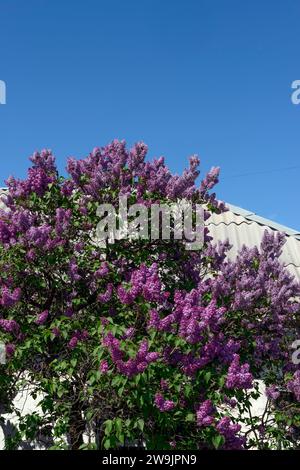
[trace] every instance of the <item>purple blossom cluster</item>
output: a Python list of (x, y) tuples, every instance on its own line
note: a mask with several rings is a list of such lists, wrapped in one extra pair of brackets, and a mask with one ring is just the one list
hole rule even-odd
[(32, 193), (35, 193), (39, 196), (43, 196), (48, 188), (48, 184), (55, 182), (55, 176), (47, 174), (45, 170), (39, 167), (37, 168), (33, 167), (28, 170), (28, 175), (27, 179), (23, 181), (10, 177), (6, 182), (10, 192), (11, 196), (18, 198), (23, 198), (28, 196)]
[(170, 411), (175, 408), (175, 404), (174, 402), (170, 400), (166, 400), (161, 393), (160, 394), (159, 392), (155, 394), (154, 402), (156, 407), (162, 412), (166, 412)]
[(239, 424), (232, 423), (228, 416), (224, 416), (219, 421), (216, 426), (217, 431), (225, 438), (225, 443), (223, 448), (228, 450), (232, 449), (236, 450), (243, 449), (246, 441), (245, 438), (238, 435), (241, 429), (241, 425)]
[(42, 312), (37, 316), (37, 317), (35, 321), (36, 324), (40, 326), (41, 325), (45, 324), (49, 316), (49, 312), (50, 311), (46, 310)]
[(21, 295), (21, 289), (19, 288), (15, 288), (12, 292), (8, 287), (4, 286), (1, 291), (1, 298), (0, 302), (3, 307), (11, 307), (13, 306), (20, 301)]
[(103, 262), (98, 270), (95, 271), (95, 274), (94, 274), (97, 279), (100, 279), (104, 277), (108, 274), (109, 274), (109, 267), (107, 262)]
[(6, 343), (5, 348), (6, 353), (6, 357), (10, 358), (14, 355), (16, 348), (16, 346), (12, 343)]
[(294, 374), (293, 379), (289, 380), (287, 384), (287, 389), (291, 392), (293, 393), (296, 398), (297, 401), (300, 402), (300, 370), (297, 370)]
[(76, 348), (76, 347), (80, 341), (84, 342), (85, 341), (89, 338), (89, 334), (87, 330), (75, 330), (73, 333), (71, 338), (68, 343), (68, 348), (72, 350)]
[(69, 263), (69, 270), (68, 270), (70, 278), (73, 281), (78, 281), (81, 279), (81, 275), (79, 273), (79, 268), (75, 258), (72, 258)]
[(202, 427), (210, 426), (214, 423), (215, 419), (214, 417), (215, 411), (215, 409), (211, 401), (212, 400), (207, 400), (202, 403), (201, 404), (197, 410), (196, 414), (197, 422), (197, 426)]
[(47, 149), (44, 149), (40, 152), (35, 152), (30, 158), (30, 160), (33, 164), (34, 168), (39, 168), (43, 169), (46, 173), (54, 174), (56, 173), (56, 169), (55, 158), (53, 155), (51, 150)]
[(85, 194), (88, 194), (97, 200), (103, 186), (109, 186), (113, 189), (118, 187), (121, 193), (130, 195), (132, 191), (132, 182), (135, 178), (138, 198), (146, 193), (157, 193), (174, 201), (178, 197), (189, 198), (198, 193), (207, 202), (218, 210), (225, 210), (224, 204), (217, 201), (214, 194), (209, 195), (209, 190), (218, 182), (218, 169), (212, 169), (206, 179), (206, 183), (202, 185), (201, 189), (197, 189), (195, 183), (199, 173), (198, 167), (199, 159), (195, 156), (191, 156), (189, 168), (184, 171), (182, 176), (172, 175), (166, 166), (163, 156), (150, 162), (145, 160), (148, 148), (143, 142), (137, 142), (131, 150), (127, 151), (125, 141), (115, 141), (103, 148), (95, 148), (85, 160), (76, 160), (72, 157), (68, 161), (67, 168), (75, 186), (79, 186)]
[(20, 326), (15, 320), (11, 319), (0, 319), (0, 328), (2, 328), (5, 332), (9, 333), (13, 333), (15, 334), (19, 333), (20, 329)]
[(109, 369), (109, 365), (107, 361), (106, 360), (102, 360), (100, 363), (99, 369), (102, 374), (106, 374), (107, 373)]
[(253, 386), (253, 376), (249, 371), (250, 367), (247, 363), (240, 366), (240, 357), (238, 354), (234, 354), (233, 360), (229, 367), (226, 382), (226, 387), (229, 389), (235, 389), (233, 388), (242, 389), (251, 389)]
[(274, 384), (266, 388), (266, 391), (265, 391), (267, 398), (272, 400), (276, 400), (278, 399), (280, 395), (280, 391), (279, 391), (277, 386)]
[(71, 209), (56, 208), (55, 228), (57, 236), (61, 237), (66, 229), (69, 227), (72, 215), (72, 213)]
[(106, 287), (106, 291), (104, 293), (100, 293), (97, 298), (98, 302), (103, 303), (107, 303), (111, 300), (113, 293), (113, 285), (112, 283), (108, 283)]
[(160, 355), (158, 352), (149, 352), (147, 340), (143, 340), (139, 346), (136, 356), (125, 361), (124, 360), (124, 354), (121, 348), (119, 340), (115, 338), (110, 331), (103, 339), (103, 346), (107, 348), (110, 352), (111, 358), (117, 369), (120, 373), (128, 377), (132, 377), (136, 375), (145, 371), (149, 364), (155, 362), (159, 359)]
[(126, 289), (121, 285), (118, 287), (117, 292), (119, 299), (123, 304), (130, 305), (138, 296), (142, 296), (146, 301), (159, 302), (167, 297), (162, 290), (162, 285), (159, 277), (157, 264), (153, 263), (149, 268), (144, 264), (141, 265), (139, 269), (134, 271), (131, 276), (130, 281), (131, 288)]

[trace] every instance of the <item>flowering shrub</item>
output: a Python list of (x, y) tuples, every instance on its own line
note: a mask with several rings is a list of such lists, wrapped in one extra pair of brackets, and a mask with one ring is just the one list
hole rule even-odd
[[(0, 366), (0, 397), (6, 397), (12, 408), (12, 395), (25, 383), (30, 384), (32, 397), (41, 396), (40, 405), (42, 412), (21, 416), (17, 434), (6, 442), (7, 449), (17, 446), (20, 439), (37, 439), (41, 434), (50, 436), (54, 448), (115, 448), (136, 441), (150, 449), (229, 449), (299, 447), (299, 372), (290, 361), (290, 345), (297, 336), (297, 324), (299, 286), (282, 266), (278, 260), (284, 241), (284, 236), (266, 232), (260, 248), (243, 248), (234, 262), (226, 259), (229, 243), (213, 244), (206, 228), (204, 248), (198, 251), (186, 251), (182, 240), (116, 240), (114, 244), (99, 245), (96, 238), (97, 208), (100, 203), (118, 204), (119, 194), (127, 195), (131, 203), (144, 201), (147, 205), (158, 201), (169, 204), (181, 197), (205, 206), (205, 219), (213, 212), (227, 210), (210, 191), (218, 180), (219, 170), (214, 167), (197, 188), (199, 160), (194, 155), (182, 176), (172, 175), (161, 158), (146, 162), (147, 146), (140, 142), (128, 151), (124, 142), (114, 141), (109, 145), (95, 150), (84, 160), (68, 159), (68, 178), (59, 177), (52, 152), (45, 150), (31, 157), (32, 165), (25, 180), (9, 179), (5, 203), (8, 209), (0, 213), (0, 340), (6, 343), (7, 364)], [(260, 377), (266, 383), (268, 399), (266, 412), (261, 419), (249, 414), (252, 399), (259, 396), (257, 381)], [(84, 445), (83, 434), (92, 429), (95, 434), (94, 442)]]

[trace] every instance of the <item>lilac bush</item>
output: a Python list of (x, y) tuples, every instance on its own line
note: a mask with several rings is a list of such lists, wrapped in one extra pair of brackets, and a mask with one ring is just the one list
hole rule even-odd
[[(162, 159), (146, 160), (147, 146), (140, 142), (128, 151), (124, 142), (114, 141), (105, 147), (94, 149), (86, 159), (69, 158), (67, 165), (68, 177), (59, 176), (52, 152), (45, 150), (30, 157), (32, 165), (25, 180), (7, 179), (8, 192), (4, 198), (7, 209), (0, 214), (0, 340), (6, 344), (7, 364), (0, 369), (0, 396), (12, 405), (13, 394), (24, 380), (31, 386), (33, 396), (40, 394), (41, 415), (34, 413), (21, 417), (18, 433), (6, 442), (7, 449), (16, 447), (20, 439), (35, 439), (41, 434), (51, 436), (54, 448), (116, 448), (130, 442), (141, 442), (149, 449), (231, 449), (299, 447), (299, 372), (290, 357), (290, 344), (298, 336), (299, 286), (278, 260), (285, 240), (282, 235), (266, 232), (260, 247), (242, 249), (235, 261), (228, 261), (229, 242), (215, 244), (205, 228), (203, 250), (187, 251), (182, 240), (115, 240), (114, 244), (99, 245), (96, 240), (97, 208), (100, 203), (110, 203), (117, 207), (119, 195), (126, 195), (132, 204), (137, 202), (170, 204), (182, 198), (204, 206), (206, 220), (214, 213), (225, 211), (227, 207), (210, 192), (219, 179), (219, 169), (214, 167), (198, 186), (199, 160), (194, 155), (182, 176), (172, 175)], [(259, 396), (257, 379), (262, 379), (267, 386), (267, 412), (259, 419), (248, 414), (252, 399)], [(93, 428), (96, 437), (94, 442), (84, 445), (83, 434)]]

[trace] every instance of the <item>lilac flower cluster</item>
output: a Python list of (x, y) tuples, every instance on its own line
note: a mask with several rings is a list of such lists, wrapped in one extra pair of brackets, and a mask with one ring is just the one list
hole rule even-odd
[(42, 312), (37, 316), (37, 317), (35, 321), (36, 324), (40, 326), (41, 325), (45, 324), (49, 316), (49, 312), (50, 311), (46, 310)]
[(98, 270), (96, 270), (95, 274), (94, 274), (97, 279), (100, 279), (106, 276), (109, 272), (109, 267), (107, 262), (103, 262)]
[(37, 227), (33, 226), (26, 232), (26, 239), (29, 245), (33, 245), (35, 247), (41, 248), (45, 248), (49, 240), (50, 235), (52, 231), (52, 227), (50, 225), (44, 224), (42, 225)]
[(113, 292), (113, 285), (112, 283), (108, 283), (106, 287), (106, 291), (103, 293), (99, 294), (97, 298), (98, 302), (103, 303), (107, 303), (111, 300)]
[(201, 183), (200, 190), (204, 194), (215, 186), (219, 181), (220, 168), (218, 167), (212, 167), (211, 169)]
[(68, 344), (69, 349), (75, 349), (79, 341), (85, 341), (89, 338), (89, 334), (88, 331), (84, 330), (75, 330), (73, 333), (71, 338)]
[(265, 391), (267, 398), (271, 399), (272, 400), (276, 400), (278, 399), (280, 395), (280, 391), (279, 391), (277, 386), (274, 384), (266, 388), (266, 391)]
[(289, 391), (293, 393), (296, 398), (297, 401), (300, 402), (300, 370), (297, 370), (294, 374), (293, 379), (289, 380), (287, 384), (287, 388)]
[(51, 150), (47, 149), (44, 149), (40, 152), (35, 152), (30, 158), (30, 160), (35, 168), (40, 168), (44, 170), (45, 172), (50, 173), (56, 173), (55, 157), (53, 155)]
[(72, 213), (71, 209), (56, 208), (56, 212), (55, 225), (56, 234), (61, 237), (65, 231), (66, 230), (67, 230), (70, 224)]
[(197, 426), (201, 427), (210, 426), (214, 423), (215, 419), (214, 417), (215, 409), (211, 401), (212, 400), (206, 400), (201, 404), (197, 410), (196, 414), (197, 422)]
[(225, 438), (225, 443), (223, 448), (228, 450), (232, 449), (236, 450), (244, 448), (245, 442), (245, 438), (238, 435), (241, 429), (241, 425), (232, 423), (229, 417), (225, 416), (220, 419), (216, 426), (217, 431)]
[(234, 354), (233, 360), (228, 370), (228, 373), (226, 381), (226, 387), (229, 389), (237, 388), (238, 389), (249, 389), (253, 387), (253, 376), (249, 371), (250, 367), (249, 364), (240, 365), (240, 357), (238, 354)]
[(8, 343), (5, 345), (6, 357), (10, 358), (14, 355), (16, 348), (16, 346), (12, 343)]
[(3, 307), (11, 307), (13, 306), (20, 301), (21, 295), (21, 289), (17, 288), (12, 291), (7, 287), (5, 285), (2, 289), (1, 294), (2, 294), (0, 302)]
[(166, 400), (161, 393), (159, 393), (159, 392), (155, 394), (155, 397), (154, 402), (156, 407), (162, 412), (166, 412), (170, 411), (175, 408), (175, 404), (174, 402), (170, 400)]
[(35, 193), (39, 196), (43, 196), (48, 188), (48, 184), (55, 182), (55, 177), (46, 173), (45, 170), (39, 167), (40, 168), (30, 168), (28, 171), (28, 175), (27, 179), (23, 181), (10, 177), (6, 182), (10, 192), (11, 196), (18, 198), (23, 198), (28, 196), (32, 193)]
[(2, 328), (5, 332), (9, 333), (13, 333), (15, 334), (19, 333), (20, 329), (20, 327), (18, 323), (15, 320), (11, 319), (0, 319), (0, 328)]
[(119, 340), (116, 339), (110, 331), (103, 339), (103, 346), (109, 350), (112, 360), (115, 364), (119, 372), (127, 377), (131, 377), (145, 371), (149, 364), (155, 362), (159, 359), (160, 355), (158, 352), (149, 352), (148, 347), (148, 340), (143, 340), (140, 345), (135, 357), (124, 361), (124, 354), (121, 349)]
[(131, 286), (127, 291), (122, 285), (118, 287), (117, 292), (119, 299), (123, 304), (130, 305), (138, 296), (142, 296), (146, 301), (160, 302), (161, 300), (166, 298), (166, 296), (162, 291), (162, 285), (158, 273), (158, 267), (156, 263), (154, 263), (148, 268), (146, 265), (142, 264), (139, 269), (134, 271), (131, 276), (130, 281)]
[(108, 362), (106, 360), (102, 360), (100, 363), (100, 365), (99, 369), (102, 374), (106, 374), (108, 372), (109, 368)]
[(218, 182), (218, 169), (214, 169), (210, 172), (201, 188), (197, 190), (195, 183), (199, 173), (198, 167), (199, 159), (195, 156), (191, 156), (189, 168), (185, 170), (182, 176), (173, 175), (165, 165), (163, 156), (151, 162), (145, 160), (147, 152), (147, 146), (141, 142), (136, 143), (132, 149), (128, 152), (124, 141), (115, 141), (103, 148), (96, 148), (85, 160), (76, 160), (72, 158), (68, 159), (67, 169), (75, 185), (81, 187), (84, 193), (88, 194), (97, 200), (101, 189), (105, 186), (109, 186), (113, 189), (119, 187), (121, 194), (131, 194), (132, 179), (135, 178), (138, 197), (146, 192), (153, 193), (159, 192), (162, 196), (174, 200), (178, 197), (191, 197), (198, 193), (205, 201), (213, 206), (218, 210), (225, 210), (225, 205), (217, 201), (214, 194), (209, 195), (208, 191)]
[(69, 273), (70, 279), (74, 281), (78, 281), (81, 279), (81, 275), (79, 273), (79, 268), (78, 266), (75, 258), (72, 258), (69, 263)]

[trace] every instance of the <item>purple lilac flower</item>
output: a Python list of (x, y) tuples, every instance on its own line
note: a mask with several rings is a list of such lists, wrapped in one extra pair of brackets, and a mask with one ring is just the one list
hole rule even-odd
[(229, 397), (225, 395), (223, 399), (224, 399), (224, 403), (228, 405), (232, 408), (235, 408), (238, 402), (237, 401), (235, 398), (229, 398)]
[(109, 268), (107, 263), (105, 262), (103, 262), (100, 267), (95, 273), (95, 277), (97, 278), (101, 278), (105, 276), (109, 273)]
[(218, 183), (219, 179), (220, 168), (218, 167), (212, 167), (210, 171), (209, 171), (204, 179), (201, 184), (200, 189), (201, 192), (204, 193), (211, 189)]
[(76, 244), (75, 242), (74, 249), (74, 250), (78, 252), (78, 253), (82, 252), (82, 251), (84, 247), (84, 243), (82, 242), (77, 242)]
[(15, 351), (16, 347), (15, 345), (11, 343), (7, 343), (5, 346), (6, 354), (8, 358), (9, 356), (9, 358), (13, 356)]
[(123, 336), (122, 335), (122, 339), (131, 339), (133, 338), (136, 331), (137, 330), (133, 327), (128, 327), (130, 328), (127, 328)]
[(14, 289), (14, 291), (12, 292), (6, 287), (2, 287), (2, 292), (1, 305), (4, 307), (10, 307), (15, 305), (20, 300), (21, 296), (21, 289), (19, 288)]
[(30, 159), (34, 165), (34, 167), (41, 168), (47, 172), (52, 173), (56, 173), (55, 158), (53, 155), (51, 150), (47, 149), (43, 149), (39, 154), (39, 152), (35, 152), (30, 158)]
[(99, 369), (101, 373), (106, 374), (108, 372), (109, 368), (108, 362), (106, 360), (102, 360), (100, 363), (100, 365)]
[(107, 318), (102, 316), (101, 318), (100, 316), (100, 321), (102, 326), (106, 326), (110, 323), (109, 322)]
[(65, 231), (69, 226), (72, 213), (71, 209), (56, 208), (56, 216), (55, 227), (56, 233), (58, 236), (62, 236)]
[(73, 181), (65, 180), (67, 181), (64, 181), (61, 187), (61, 192), (64, 196), (68, 197), (71, 196), (74, 190), (75, 186)]
[(299, 401), (300, 403), (300, 370), (297, 370), (294, 374), (294, 376), (292, 380), (288, 381), (287, 385), (287, 389), (294, 394), (298, 402)]
[(156, 393), (155, 396), (154, 402), (156, 407), (162, 412), (166, 412), (170, 411), (175, 408), (175, 404), (173, 401), (169, 400), (165, 400), (162, 394), (160, 393)]
[(241, 429), (241, 425), (232, 423), (229, 417), (225, 416), (217, 423), (216, 428), (219, 432), (225, 439), (225, 443), (223, 447), (225, 449), (233, 449), (238, 450), (243, 448), (245, 444), (245, 438), (237, 435)]
[(36, 320), (35, 321), (36, 324), (39, 325), (43, 325), (47, 320), (49, 315), (49, 311), (47, 310), (46, 310), (42, 312), (38, 315)]
[(71, 280), (75, 281), (79, 281), (81, 278), (81, 276), (78, 271), (79, 269), (75, 259), (74, 258), (70, 260), (69, 267), (69, 275)]
[(64, 315), (70, 318), (73, 316), (74, 312), (73, 308), (70, 306), (68, 307), (67, 307), (64, 314), (66, 314)]
[(160, 384), (160, 386), (163, 391), (167, 391), (169, 390), (169, 386), (168, 382), (164, 379), (161, 379)]
[(197, 425), (200, 427), (210, 426), (214, 421), (214, 415), (213, 417), (214, 412), (214, 408), (212, 404), (211, 400), (205, 400), (199, 407), (196, 413), (197, 421)]
[(76, 330), (73, 332), (73, 336), (77, 338), (79, 342), (80, 341), (85, 341), (89, 338), (89, 334), (87, 330)]
[(53, 228), (49, 225), (44, 224), (38, 227), (32, 227), (26, 232), (26, 236), (28, 243), (34, 245), (34, 247), (43, 248), (44, 248), (47, 243), (48, 243), (52, 229)]
[(29, 249), (27, 253), (26, 254), (26, 259), (30, 262), (34, 261), (36, 258), (36, 251), (33, 249)]
[(97, 300), (101, 303), (107, 303), (111, 300), (113, 291), (113, 284), (109, 283), (107, 286), (107, 289), (105, 293), (99, 294)]
[(69, 349), (75, 349), (76, 345), (77, 347), (78, 342), (78, 338), (75, 336), (73, 336), (70, 340), (68, 344)]
[(115, 338), (111, 332), (109, 332), (103, 339), (103, 346), (107, 347), (111, 353), (112, 359), (115, 362), (119, 361), (123, 358), (123, 354), (120, 348), (120, 342)]
[(265, 392), (268, 399), (276, 400), (280, 395), (280, 393), (277, 386), (273, 384), (273, 385), (270, 386), (266, 388), (266, 392)]
[(240, 358), (238, 354), (234, 354), (233, 360), (228, 370), (227, 378), (226, 383), (226, 387), (229, 389), (237, 388), (238, 389), (249, 389), (253, 387), (253, 377), (249, 370), (250, 366), (247, 364), (240, 365)]
[(0, 326), (5, 332), (10, 333), (15, 333), (15, 334), (19, 333), (20, 329), (20, 327), (18, 323), (14, 320), (2, 319), (0, 319)]

